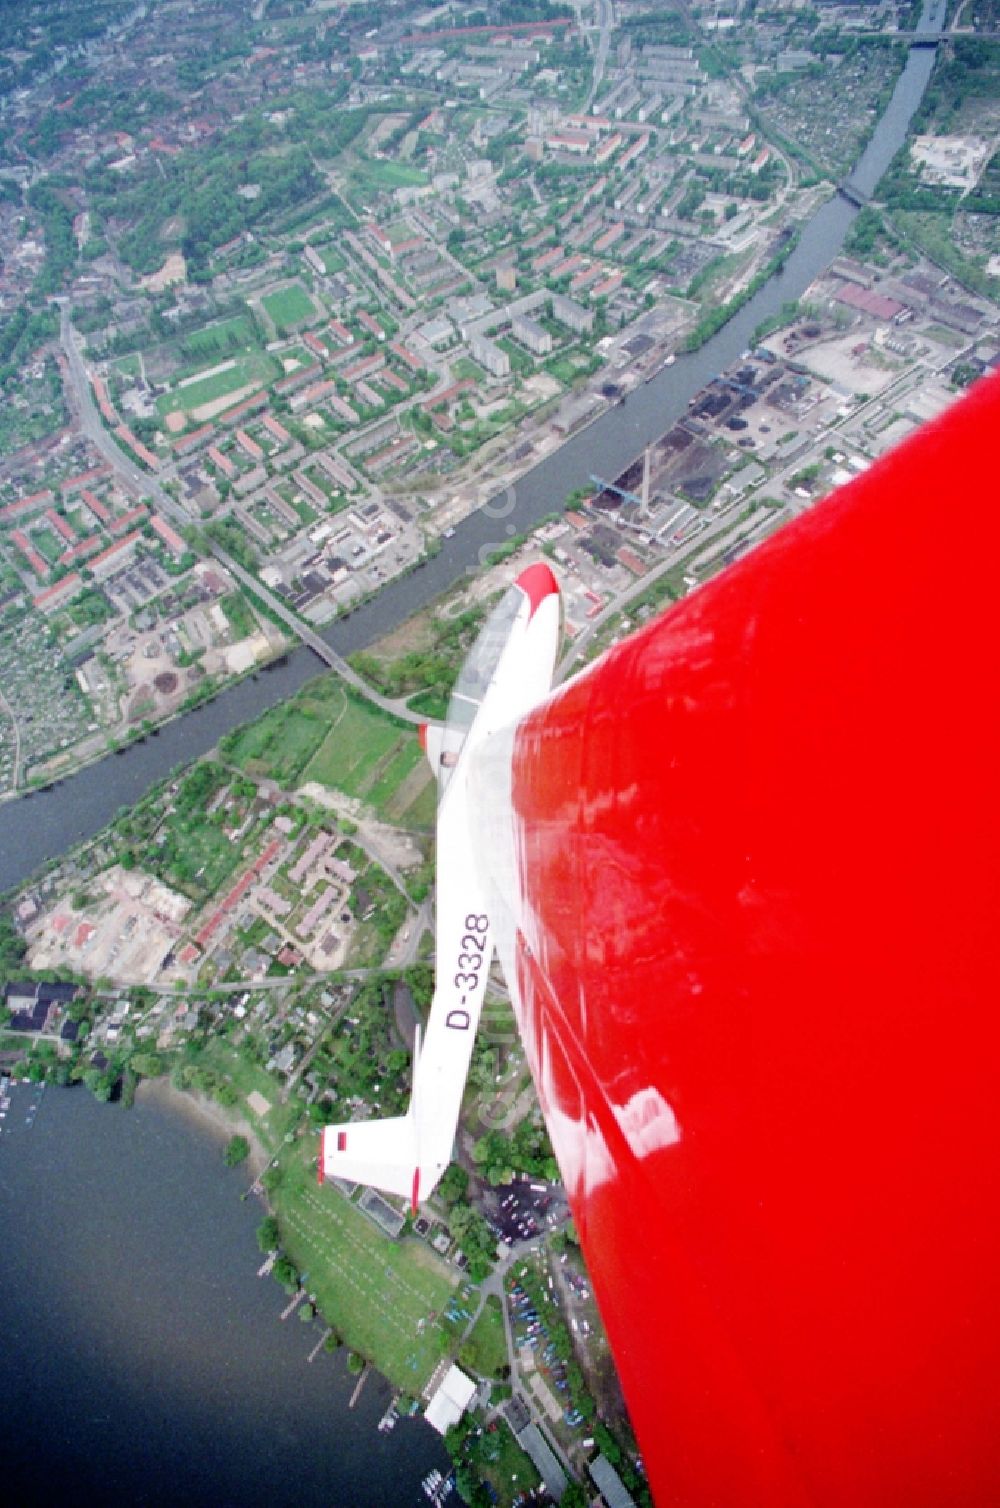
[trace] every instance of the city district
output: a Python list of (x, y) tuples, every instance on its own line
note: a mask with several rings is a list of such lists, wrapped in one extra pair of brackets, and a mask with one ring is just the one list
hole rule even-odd
[[(310, 651), (321, 674), (160, 781), (103, 827), (8, 890), (0, 916), (0, 1138), (14, 1077), (41, 1086), (83, 1081), (100, 1099), (183, 1093), (202, 1105), (263, 1203), (259, 1259), (315, 1334), (314, 1354), (344, 1348), (360, 1385), (373, 1365), (395, 1389), (384, 1427), (417, 1408), (445, 1435), (455, 1472), (425, 1490), (478, 1502), (651, 1502), (501, 976), (492, 976), (451, 1168), (414, 1217), (398, 1201), (314, 1174), (322, 1125), (403, 1111), (412, 1051), (432, 994), (435, 787), (415, 725), (443, 715), (454, 674), (497, 596), (540, 551), (553, 561), (562, 587), (564, 676), (851, 478), (1000, 361), (1000, 21), (995, 0), (950, 4), (931, 79), (902, 149), (802, 296), (786, 302), (610, 476), (597, 463), (528, 530), (507, 524), (521, 480), (555, 454), (587, 454), (589, 428), (672, 379), (786, 263), (818, 208), (840, 195), (915, 46), (921, 8), (906, 1), (651, 6), (643, 0), (373, 6), (318, 0), (108, 0), (85, 6), (11, 0), (0, 62), (0, 802), (23, 801), (185, 716), (230, 684)], [(464, 574), (344, 660), (323, 633), (461, 541), (455, 531), (485, 504), (496, 538)]]

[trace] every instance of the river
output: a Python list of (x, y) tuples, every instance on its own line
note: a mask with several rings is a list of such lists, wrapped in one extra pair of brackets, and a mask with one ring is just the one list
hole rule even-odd
[(347, 1370), (345, 1352), (305, 1360), (322, 1333), (317, 1325), (278, 1319), (287, 1299), (273, 1279), (255, 1276), (261, 1260), (253, 1234), (264, 1213), (256, 1199), (240, 1200), (248, 1176), (222, 1166), (222, 1139), (159, 1101), (155, 1089), (132, 1110), (98, 1104), (87, 1091), (18, 1085), (0, 1131), (0, 1491), (11, 1508), (47, 1504), (236, 1505), (245, 1508), (427, 1508), (420, 1481), (432, 1467), (449, 1470), (444, 1444), (423, 1420), (402, 1420), (390, 1434), (376, 1430), (390, 1392), (381, 1376), (369, 1374), (353, 1414), (346, 1407), (356, 1380)]
[[(759, 324), (802, 293), (836, 255), (858, 210), (839, 194), (822, 205), (805, 227), (785, 265), (715, 336), (612, 407), (524, 475), (509, 492), (493, 498), (463, 521), (438, 555), (410, 575), (388, 584), (370, 603), (328, 629), (324, 636), (344, 656), (366, 647), (479, 566), (482, 549), (503, 544), (560, 506), (569, 492), (588, 483), (592, 474), (614, 477), (687, 410), (689, 399), (745, 349)], [(0, 804), (0, 892), (22, 883), (38, 865), (103, 827), (120, 806), (132, 803), (175, 766), (209, 751), (223, 734), (284, 699), (322, 668), (309, 650), (296, 649), (285, 662), (220, 694), (213, 702), (165, 726), (158, 735), (87, 768), (31, 798)], [(849, 181), (861, 194), (870, 194), (905, 138), (906, 128), (924, 93), (937, 54), (930, 48), (912, 49), (891, 99)], [(944, 23), (944, 0), (926, 0), (920, 30), (937, 31)]]

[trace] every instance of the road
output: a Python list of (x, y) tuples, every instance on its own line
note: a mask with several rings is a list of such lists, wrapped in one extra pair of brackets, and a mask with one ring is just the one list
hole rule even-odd
[(294, 634), (350, 686), (366, 699), (382, 710), (397, 718), (418, 726), (427, 721), (426, 717), (412, 711), (404, 699), (394, 699), (383, 696), (372, 687), (323, 639), (313, 630), (301, 622), (283, 602), (262, 585), (258, 577), (245, 569), (225, 551), (213, 542), (212, 553), (228, 569), (230, 573), (268, 606)]
[(579, 1481), (579, 1474), (560, 1444), (551, 1433), (548, 1421), (540, 1415), (536, 1398), (520, 1377), (519, 1361), (509, 1316), (504, 1288), (504, 1280), (511, 1266), (539, 1249), (539, 1237), (513, 1245), (505, 1256), (498, 1262), (489, 1276), (480, 1285), (479, 1301), (462, 1337), (463, 1344), (471, 1333), (489, 1297), (496, 1296), (500, 1302), (505, 1334), (512, 1392), (527, 1409), (532, 1420), (559, 1461), (569, 1480)]
[(595, 57), (592, 84), (586, 100), (581, 113), (588, 113), (603, 80), (614, 22), (613, 5), (611, 0), (595, 0), (595, 8), (598, 30), (598, 39)]

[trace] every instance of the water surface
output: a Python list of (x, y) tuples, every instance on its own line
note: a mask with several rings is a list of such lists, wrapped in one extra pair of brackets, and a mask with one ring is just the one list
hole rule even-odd
[(0, 1492), (10, 1508), (53, 1504), (213, 1505), (226, 1508), (396, 1508), (425, 1502), (419, 1480), (433, 1467), (449, 1469), (442, 1442), (424, 1421), (403, 1421), (388, 1435), (375, 1428), (390, 1395), (383, 1378), (370, 1373), (355, 1411), (346, 1409), (356, 1379), (347, 1372), (345, 1352), (305, 1360), (322, 1333), (318, 1326), (277, 1318), (288, 1299), (273, 1279), (259, 1279), (255, 1228), (265, 1213), (257, 1200), (240, 1201), (247, 1174), (223, 1167), (220, 1140), (161, 1104), (144, 1102), (132, 1110), (99, 1105), (85, 1089), (39, 1089), (16, 1085), (0, 1137)]

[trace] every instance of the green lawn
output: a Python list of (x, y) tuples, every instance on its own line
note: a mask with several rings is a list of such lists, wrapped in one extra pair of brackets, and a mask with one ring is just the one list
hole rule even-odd
[(317, 1143), (310, 1141), (290, 1160), (274, 1199), (284, 1247), (316, 1296), (320, 1313), (339, 1333), (347, 1345), (370, 1358), (396, 1386), (417, 1395), (451, 1344), (452, 1334), (440, 1316), (457, 1281), (431, 1251), (414, 1238), (392, 1241), (333, 1187), (316, 1185), (314, 1161)]
[(429, 180), (427, 174), (422, 170), (395, 162), (366, 159), (356, 166), (353, 175), (359, 186), (373, 185), (378, 188), (390, 189), (413, 186), (425, 186)]
[[(299, 367), (307, 367), (315, 361), (315, 356), (304, 346), (293, 345), (282, 350), (280, 354), (283, 370), (285, 369), (285, 363), (292, 361), (297, 362)], [(299, 368), (288, 368), (288, 375)]]
[(312, 682), (284, 706), (274, 707), (255, 722), (226, 736), (222, 748), (225, 759), (252, 775), (291, 784), (314, 782), (362, 799), (382, 811), (422, 758), (415, 731), (348, 693), (334, 675)]
[(326, 734), (327, 726), (323, 717), (298, 698), (270, 711), (253, 723), (228, 736), (225, 742), (225, 757), (253, 776), (272, 778), (281, 783), (293, 784)]
[(347, 264), (342, 255), (331, 246), (324, 246), (314, 248), (323, 261), (326, 272), (331, 274), (345, 270)]
[(287, 287), (262, 297), (261, 302), (266, 312), (279, 331), (316, 319), (316, 310), (313, 301), (302, 286), (296, 282)]
[[(394, 797), (423, 758), (415, 730), (349, 693), (335, 674), (313, 680), (288, 702), (267, 712), (254, 723), (226, 735), (220, 744), (221, 756), (253, 776), (272, 778), (288, 786), (313, 781), (365, 801), (379, 811), (391, 810), (394, 820), (402, 814)], [(433, 823), (434, 800), (424, 813), (423, 790), (403, 799), (408, 810), (420, 809), (420, 825)]]
[(410, 827), (431, 829), (435, 826), (437, 812), (438, 792), (436, 782), (432, 777), (423, 787), (419, 794), (399, 816), (398, 820)]
[(35, 530), (31, 536), (32, 543), (41, 555), (50, 565), (54, 564), (67, 547), (64, 541), (46, 521), (46, 526)]
[(402, 736), (402, 746), (397, 748), (389, 759), (383, 763), (375, 783), (361, 793), (369, 804), (380, 810), (392, 799), (402, 782), (416, 766), (422, 763), (425, 757), (413, 730), (408, 730)]
[(558, 381), (567, 386), (571, 385), (578, 373), (578, 364), (570, 357), (566, 355), (559, 355), (548, 359), (544, 364), (545, 370)]
[(141, 375), (142, 365), (138, 355), (128, 355), (117, 359), (112, 365), (112, 369), (115, 373), (123, 378), (134, 379)]
[(456, 380), (470, 378), (477, 382), (481, 382), (485, 376), (484, 369), (470, 358), (463, 356), (451, 363), (452, 375)]
[(484, 1377), (494, 1379), (501, 1375), (501, 1369), (508, 1364), (508, 1357), (500, 1301), (496, 1296), (490, 1296), (471, 1334), (463, 1347), (459, 1358), (462, 1365)]
[[(283, 1143), (285, 1135), (301, 1117), (302, 1103), (294, 1099), (290, 1105), (280, 1104), (280, 1088), (276, 1080), (260, 1065), (252, 1061), (221, 1036), (212, 1036), (198, 1056), (198, 1065), (215, 1070), (229, 1082), (240, 1098), (239, 1111), (256, 1129), (266, 1149), (275, 1152)], [(272, 1108), (260, 1117), (249, 1107), (248, 1098), (254, 1091), (262, 1095)]]
[[(303, 781), (314, 780), (352, 796), (362, 796), (374, 805), (388, 799), (416, 761), (409, 753), (409, 746), (420, 753), (414, 730), (397, 722), (385, 714), (342, 693), (343, 703), (332, 719), (328, 734), (303, 772)], [(396, 764), (398, 757), (406, 748), (408, 754)]]
[(201, 358), (219, 358), (237, 348), (243, 349), (256, 346), (259, 342), (256, 328), (248, 315), (236, 315), (187, 334), (179, 342), (185, 357), (195, 361)]

